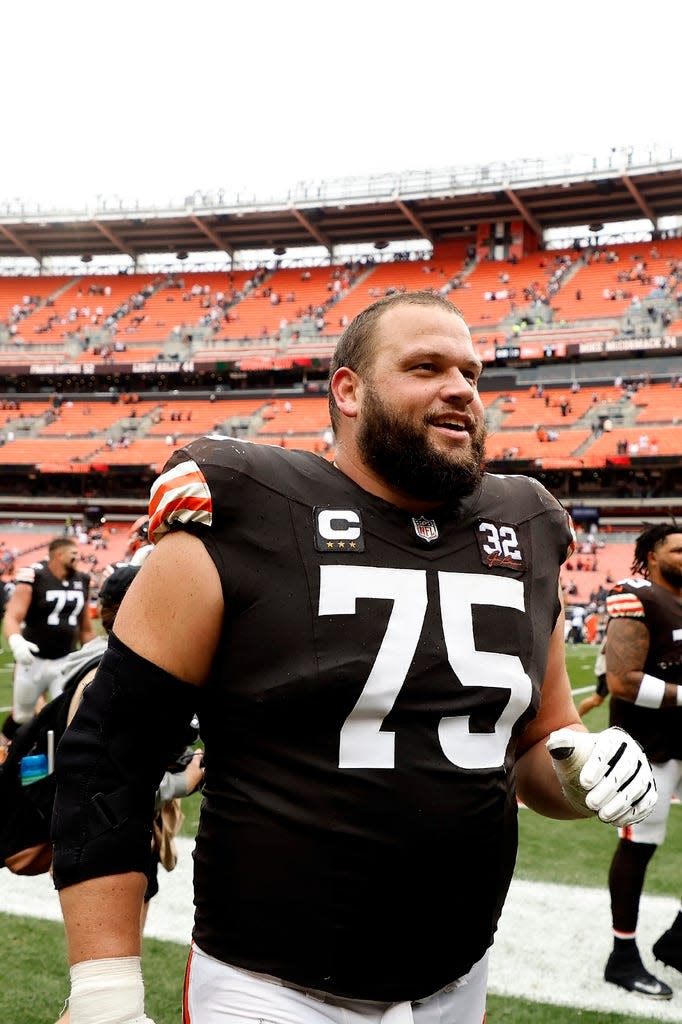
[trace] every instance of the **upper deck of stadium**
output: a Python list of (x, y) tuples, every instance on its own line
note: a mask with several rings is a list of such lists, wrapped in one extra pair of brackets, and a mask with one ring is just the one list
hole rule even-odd
[(222, 257), (268, 251), (280, 258), (304, 247), (316, 247), (332, 256), (340, 247), (368, 244), (378, 247), (419, 240), (432, 244), (475, 236), (479, 226), (521, 220), (533, 234), (585, 225), (598, 229), (605, 224), (645, 220), (655, 229), (665, 217), (679, 217), (682, 211), (682, 148), (649, 147), (616, 147), (599, 154), (573, 154), (553, 159), (529, 159), (423, 170), (411, 170), (322, 181), (301, 181), (277, 195), (199, 191), (167, 201), (100, 197), (92, 209), (54, 209), (17, 200), (0, 203), (0, 260), (32, 260), (39, 271), (46, 259), (64, 257), (127, 256), (133, 267), (142, 255), (212, 253)]

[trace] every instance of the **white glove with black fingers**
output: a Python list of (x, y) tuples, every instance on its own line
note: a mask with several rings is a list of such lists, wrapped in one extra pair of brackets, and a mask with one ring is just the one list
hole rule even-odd
[(546, 744), (549, 751), (566, 800), (575, 809), (584, 814), (594, 813), (604, 822), (620, 827), (634, 824), (646, 818), (656, 804), (658, 794), (650, 764), (639, 744), (625, 731), (615, 726), (599, 733), (580, 732), (566, 727), (551, 733)]
[(28, 641), (21, 634), (17, 633), (9, 636), (8, 641), (15, 663), (23, 665), (30, 665), (34, 660), (34, 656), (39, 653), (39, 647), (35, 643)]

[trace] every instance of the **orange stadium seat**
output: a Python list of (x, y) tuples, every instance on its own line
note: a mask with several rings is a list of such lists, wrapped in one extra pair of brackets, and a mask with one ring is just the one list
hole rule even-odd
[(122, 421), (126, 421), (131, 418), (140, 419), (154, 411), (159, 405), (158, 400), (143, 401), (133, 404), (117, 402), (80, 400), (76, 402), (65, 400), (57, 411), (57, 419), (42, 428), (40, 432), (41, 437), (71, 436), (94, 435), (105, 430)]
[(328, 401), (324, 398), (293, 398), (287, 401), (277, 401), (271, 404), (266, 421), (258, 432), (259, 436), (269, 435), (278, 436), (290, 434), (310, 434), (316, 432), (322, 433), (330, 424)]
[[(80, 569), (91, 574), (91, 584), (96, 589), (100, 585), (102, 571), (112, 563), (124, 559), (128, 542), (129, 522), (107, 520), (102, 529), (93, 532), (100, 534), (99, 538), (92, 537), (86, 542), (82, 542), (76, 533), (74, 539), (80, 550)], [(13, 556), (14, 571), (24, 566), (47, 558), (49, 544), (54, 538), (63, 534), (64, 530), (63, 524), (55, 524), (51, 530), (28, 524), (24, 528), (16, 524), (12, 526), (0, 526), (0, 549), (9, 551)]]
[(216, 336), (217, 340), (240, 338), (256, 339), (277, 336), (284, 327), (300, 327), (306, 318), (314, 322), (316, 310), (327, 302), (333, 293), (335, 272), (342, 272), (342, 267), (320, 267), (279, 269), (267, 274), (264, 280), (248, 292), (230, 311), (229, 322), (222, 322)]
[(562, 568), (560, 578), (564, 589), (571, 583), (575, 588), (575, 592), (567, 596), (567, 604), (586, 604), (590, 602), (592, 595), (602, 587), (606, 589), (614, 582), (632, 576), (631, 567), (635, 534), (630, 538), (625, 538), (617, 543), (607, 542), (598, 548), (594, 556), (585, 556), (582, 560), (578, 554), (569, 559)]
[[(682, 260), (682, 241), (678, 239), (668, 239), (650, 243), (620, 243), (601, 248), (596, 256), (592, 256), (587, 264), (581, 265), (566, 287), (562, 289), (552, 302), (552, 309), (563, 319), (570, 321), (593, 318), (623, 316), (633, 309), (632, 298), (636, 297), (643, 306), (654, 287), (654, 279), (658, 276), (666, 278), (670, 271), (670, 260)], [(640, 262), (646, 265), (641, 279), (635, 275)], [(611, 261), (606, 257), (605, 250), (614, 254), (617, 258)], [(614, 298), (605, 297), (605, 291)]]
[(208, 400), (192, 400), (186, 399), (176, 402), (165, 400), (158, 405), (158, 412), (161, 418), (145, 432), (148, 438), (173, 434), (184, 439), (212, 432), (230, 420), (239, 419), (247, 420), (269, 405), (268, 401), (263, 399), (249, 399), (212, 402)]
[(656, 383), (638, 388), (633, 400), (633, 404), (640, 409), (636, 418), (636, 424), (673, 423), (677, 421), (682, 421), (682, 387), (674, 386), (670, 383)]
[(554, 440), (540, 441), (534, 431), (508, 430), (490, 433), (486, 445), (486, 455), (489, 460), (514, 459), (558, 459), (568, 456), (574, 456), (591, 435), (591, 431), (574, 428), (558, 432), (558, 437)]
[[(503, 414), (502, 427), (511, 429), (534, 426), (542, 424), (546, 427), (565, 428), (576, 423), (597, 404), (617, 401), (622, 395), (622, 389), (602, 386), (594, 388), (581, 387), (579, 391), (573, 393), (569, 387), (557, 388), (545, 388), (542, 398), (535, 396), (529, 391), (515, 391), (510, 394), (510, 401), (504, 402), (503, 398), (498, 399), (498, 407)], [(566, 413), (562, 413), (562, 408), (567, 402)]]
[(436, 247), (431, 259), (424, 260), (387, 262), (373, 265), (356, 282), (349, 292), (325, 313), (325, 325), (321, 333), (326, 336), (334, 336), (341, 333), (344, 323), (352, 319), (359, 312), (377, 298), (385, 296), (391, 289), (402, 290), (418, 290), (431, 289), (438, 292), (464, 271), (467, 243), (461, 242)]

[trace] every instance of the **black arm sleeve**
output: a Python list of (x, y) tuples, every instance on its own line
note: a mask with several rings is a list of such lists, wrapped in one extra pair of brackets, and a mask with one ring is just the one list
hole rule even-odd
[(92, 684), (87, 687), (77, 712), (58, 744), (55, 757), (56, 793), (52, 823), (54, 880), (57, 890), (90, 878), (133, 871), (146, 873), (150, 856), (155, 793), (166, 766), (184, 745), (188, 723), (196, 710), (199, 696), (197, 687), (181, 681), (126, 647), (113, 633)]

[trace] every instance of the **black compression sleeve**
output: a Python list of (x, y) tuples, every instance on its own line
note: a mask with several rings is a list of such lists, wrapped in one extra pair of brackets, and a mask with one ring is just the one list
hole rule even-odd
[(196, 687), (181, 681), (126, 647), (113, 633), (93, 681), (86, 689), (77, 713), (58, 745), (55, 758), (57, 788), (52, 824), (54, 880), (57, 890), (92, 877), (148, 869), (155, 793), (167, 765), (183, 746), (188, 724), (197, 708), (199, 693)]

